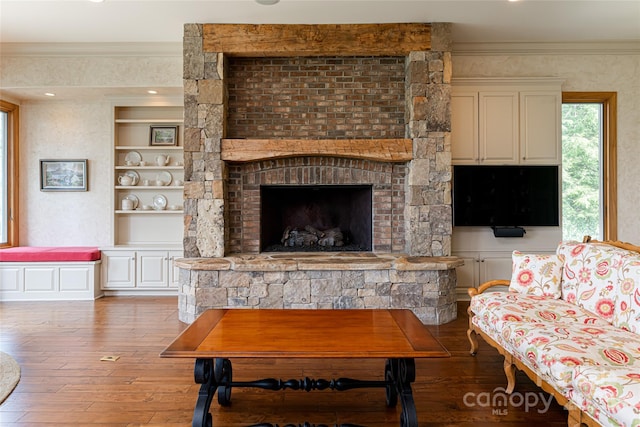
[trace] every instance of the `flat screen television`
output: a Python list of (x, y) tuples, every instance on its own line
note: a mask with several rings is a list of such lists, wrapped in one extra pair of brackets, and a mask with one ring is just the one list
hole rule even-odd
[(453, 226), (482, 226), (503, 227), (536, 226), (559, 226), (559, 175), (558, 166), (493, 166), (455, 165), (453, 169)]

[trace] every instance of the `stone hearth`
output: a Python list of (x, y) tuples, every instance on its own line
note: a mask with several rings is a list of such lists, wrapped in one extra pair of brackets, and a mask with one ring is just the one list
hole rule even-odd
[[(276, 308), (410, 308), (426, 323), (443, 323), (456, 318), (455, 271), (458, 261), (450, 257), (451, 221), (450, 100), (451, 65), (449, 24), (281, 25), (244, 25), (186, 24), (184, 42), (185, 119), (184, 132), (185, 182), (184, 259), (176, 263), (181, 271), (179, 301), (180, 319), (188, 323), (207, 308), (235, 307)], [(260, 223), (261, 186), (359, 185), (372, 187), (371, 252), (327, 254), (262, 254)]]
[(243, 255), (217, 258), (182, 259), (175, 262), (181, 270), (182, 297), (187, 301), (187, 313), (181, 312), (182, 320), (193, 321), (197, 315), (195, 301), (204, 306), (217, 307), (286, 309), (291, 308), (321, 309), (346, 308), (410, 308), (425, 323), (444, 323), (455, 319), (455, 312), (449, 308), (456, 303), (456, 286), (455, 267), (462, 265), (462, 261), (453, 257), (409, 257), (400, 255), (363, 253), (359, 254), (344, 253), (330, 254), (277, 254)]

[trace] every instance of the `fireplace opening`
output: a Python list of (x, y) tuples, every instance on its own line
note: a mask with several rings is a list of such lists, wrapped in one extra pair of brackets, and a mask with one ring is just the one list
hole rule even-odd
[(260, 218), (260, 238), (262, 252), (295, 251), (372, 251), (372, 185), (283, 185), (269, 186), (265, 185), (260, 188), (261, 213)]

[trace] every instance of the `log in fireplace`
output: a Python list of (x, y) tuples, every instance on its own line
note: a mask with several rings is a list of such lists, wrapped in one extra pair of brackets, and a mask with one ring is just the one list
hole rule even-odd
[(289, 186), (261, 186), (261, 220), (261, 246), (263, 252), (286, 251), (372, 251), (372, 185), (299, 185)]

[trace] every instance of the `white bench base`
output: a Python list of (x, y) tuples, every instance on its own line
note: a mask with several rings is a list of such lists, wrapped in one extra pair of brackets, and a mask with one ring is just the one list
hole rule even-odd
[(103, 296), (103, 292), (100, 288), (100, 260), (96, 261), (70, 261), (48, 262), (0, 262), (0, 301), (71, 300), (94, 300)]

